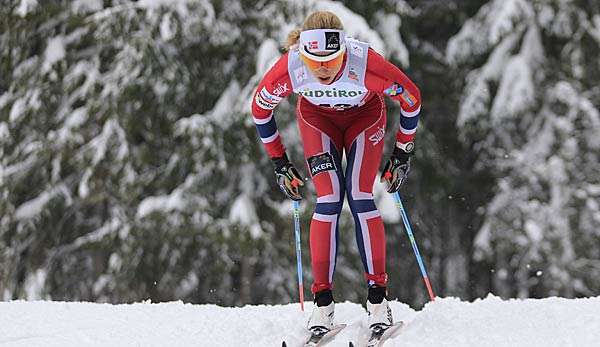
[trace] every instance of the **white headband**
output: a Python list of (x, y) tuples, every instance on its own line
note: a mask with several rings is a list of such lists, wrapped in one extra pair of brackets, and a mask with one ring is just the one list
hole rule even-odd
[[(302, 31), (300, 34), (300, 40), (299, 49), (300, 53), (309, 58), (316, 61), (328, 61), (345, 52), (345, 36), (343, 30), (331, 29), (315, 29), (313, 30)], [(317, 55), (316, 52), (325, 53), (329, 53), (326, 55)]]

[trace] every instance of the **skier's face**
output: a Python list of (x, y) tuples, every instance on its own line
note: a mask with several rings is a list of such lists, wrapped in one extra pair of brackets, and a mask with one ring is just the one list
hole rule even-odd
[[(311, 72), (320, 83), (325, 84), (330, 84), (334, 79), (340, 70), (344, 60), (344, 54), (340, 54), (335, 58), (329, 61), (321, 62), (315, 61), (305, 57), (304, 55), (300, 55), (304, 63)], [(324, 52), (323, 55), (327, 55)]]

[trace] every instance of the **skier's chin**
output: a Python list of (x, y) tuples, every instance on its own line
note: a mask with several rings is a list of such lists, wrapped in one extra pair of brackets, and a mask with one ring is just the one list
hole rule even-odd
[(317, 76), (318, 81), (323, 84), (330, 84), (333, 79), (334, 76), (329, 76), (325, 77)]
[(340, 69), (339, 67), (335, 68), (326, 68), (322, 67), (320, 68), (315, 70), (311, 70), (312, 73), (315, 78), (322, 84), (331, 84), (334, 80)]

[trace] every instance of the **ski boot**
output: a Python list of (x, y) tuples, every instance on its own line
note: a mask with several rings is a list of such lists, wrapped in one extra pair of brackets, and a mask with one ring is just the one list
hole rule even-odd
[(312, 335), (323, 335), (330, 331), (333, 327), (334, 309), (333, 295), (331, 290), (324, 290), (316, 293), (314, 301), (315, 305), (308, 321), (308, 329)]
[(367, 303), (368, 319), (368, 326), (371, 331), (375, 333), (381, 333), (393, 325), (393, 320), (391, 308), (389, 306), (386, 296), (386, 287), (382, 287), (373, 285), (369, 287), (369, 291)]

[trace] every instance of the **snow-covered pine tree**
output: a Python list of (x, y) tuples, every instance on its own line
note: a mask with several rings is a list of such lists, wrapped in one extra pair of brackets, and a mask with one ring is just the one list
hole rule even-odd
[[(261, 151), (248, 113), (250, 89), (244, 86), (253, 74), (257, 50), (275, 27), (286, 22), (286, 4), (269, 4), (257, 7), (251, 2), (166, 1), (56, 2), (50, 4), (19, 0), (4, 10), (10, 26), (0, 37), (3, 49), (0, 113), (2, 217), (1, 228), (2, 298), (46, 298), (76, 300), (116, 301), (181, 299), (229, 304), (285, 297), (294, 290), (292, 265), (286, 263), (287, 254), (293, 254), (293, 242), (268, 242), (273, 238), (281, 238), (285, 218), (277, 215), (279, 194), (264, 173), (271, 171), (269, 160), (255, 160)], [(270, 274), (271, 287), (265, 286), (265, 274)], [(273, 265), (270, 259), (285, 259)]]
[(504, 296), (535, 297), (550, 295), (577, 296), (598, 294), (600, 265), (597, 260), (600, 224), (600, 111), (600, 91), (596, 83), (600, 77), (600, 15), (599, 6), (593, 2), (560, 0), (495, 0), (483, 5), (476, 15), (466, 21), (460, 32), (449, 41), (446, 54), (449, 61), (464, 72), (466, 76), (457, 124), (460, 128), (463, 142), (479, 153), (477, 161), (479, 167), (493, 170), (497, 179), (495, 194), (483, 212), (485, 220), (476, 239), (476, 259), (489, 264), (493, 291)]

